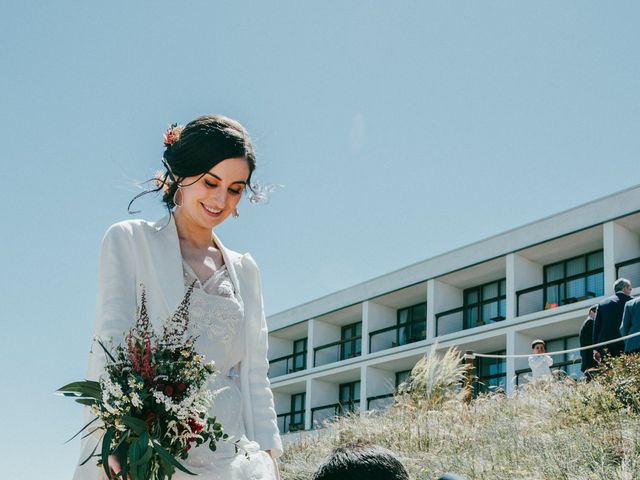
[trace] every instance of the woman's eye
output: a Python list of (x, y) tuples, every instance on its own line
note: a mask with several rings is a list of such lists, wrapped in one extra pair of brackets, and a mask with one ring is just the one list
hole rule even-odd
[(229, 189), (230, 193), (234, 195), (240, 195), (242, 192), (242, 190), (240, 189)]
[(211, 183), (207, 181), (205, 181), (205, 183), (209, 188), (213, 188), (217, 186), (215, 183)]

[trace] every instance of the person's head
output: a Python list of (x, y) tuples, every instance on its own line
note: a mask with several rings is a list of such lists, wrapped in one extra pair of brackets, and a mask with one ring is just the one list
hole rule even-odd
[(192, 220), (204, 227), (211, 228), (225, 220), (233, 212), (244, 190), (251, 187), (251, 177), (256, 167), (256, 159), (251, 141), (244, 127), (236, 121), (221, 115), (206, 115), (197, 118), (183, 127), (175, 124), (168, 129), (164, 137), (165, 149), (162, 162), (165, 168), (156, 179), (158, 187), (155, 191), (163, 191), (162, 200), (169, 210), (176, 208), (182, 209), (181, 215), (187, 214)]
[(594, 319), (596, 319), (595, 318), (597, 314), (598, 306), (597, 304), (590, 306), (588, 313), (589, 318)]
[(540, 339), (535, 339), (531, 344), (531, 349), (533, 354), (541, 354), (545, 353), (545, 344), (544, 340)]
[(392, 452), (382, 447), (365, 443), (351, 443), (337, 447), (328, 458), (318, 469), (313, 476), (313, 480), (346, 480), (362, 478), (369, 480), (408, 480), (409, 476), (403, 465)]
[(618, 278), (614, 283), (614, 292), (616, 293), (620, 292), (626, 294), (626, 295), (630, 295), (632, 290), (631, 282), (627, 279), (623, 278)]

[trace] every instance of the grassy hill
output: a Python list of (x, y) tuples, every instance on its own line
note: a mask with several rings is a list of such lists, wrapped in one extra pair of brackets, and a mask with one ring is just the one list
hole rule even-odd
[(533, 382), (519, 389), (514, 396), (496, 395), (481, 396), (467, 404), (459, 387), (460, 374), (465, 371), (456, 352), (449, 352), (444, 359), (431, 354), (417, 365), (404, 393), (397, 396), (395, 405), (384, 411), (340, 418), (329, 425), (323, 435), (308, 437), (288, 447), (281, 461), (283, 480), (307, 480), (334, 447), (350, 441), (365, 441), (381, 445), (397, 453), (413, 479), (434, 479), (444, 472), (456, 473), (468, 479), (581, 479), (640, 479), (640, 362), (637, 357), (624, 357), (616, 360), (612, 368), (604, 371), (592, 382), (576, 382), (571, 379)]

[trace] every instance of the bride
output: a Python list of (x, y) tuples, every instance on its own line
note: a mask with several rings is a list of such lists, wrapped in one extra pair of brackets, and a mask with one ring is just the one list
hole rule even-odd
[[(267, 375), (267, 332), (262, 302), (259, 272), (251, 256), (226, 249), (212, 231), (230, 216), (238, 217), (237, 206), (244, 192), (251, 189), (251, 177), (256, 165), (252, 144), (245, 129), (237, 121), (218, 115), (209, 115), (197, 118), (183, 127), (173, 125), (165, 134), (164, 171), (158, 180), (169, 215), (160, 221), (128, 220), (111, 226), (104, 237), (101, 254), (97, 314), (93, 335), (120, 343), (123, 334), (134, 321), (142, 286), (146, 289), (149, 315), (156, 328), (177, 308), (185, 293), (185, 287), (195, 283), (190, 310), (190, 324), (198, 338), (195, 349), (209, 360), (215, 360), (218, 372), (209, 388), (221, 391), (216, 398), (212, 413), (240, 448), (237, 453), (232, 442), (219, 442), (217, 452), (211, 452), (206, 445), (191, 450), (184, 466), (207, 480), (275, 479), (277, 475), (274, 459), (282, 453), (273, 400)], [(107, 479), (104, 471), (92, 460), (76, 468), (74, 480)], [(89, 357), (88, 379), (97, 381), (105, 365), (104, 352), (94, 347)], [(89, 436), (82, 443), (82, 461), (90, 454), (98, 439)], [(118, 473), (120, 469), (117, 459), (112, 455), (108, 460), (112, 473)], [(179, 480), (192, 477), (178, 472), (172, 478)]]

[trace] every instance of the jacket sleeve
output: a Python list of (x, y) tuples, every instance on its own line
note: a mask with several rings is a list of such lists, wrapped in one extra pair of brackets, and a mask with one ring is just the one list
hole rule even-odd
[[(92, 336), (105, 340), (112, 339), (114, 345), (119, 343), (124, 332), (130, 325), (135, 317), (136, 299), (135, 271), (130, 228), (125, 224), (116, 224), (107, 231), (103, 239), (100, 257), (96, 317)], [(86, 377), (87, 379), (97, 381), (104, 370), (106, 362), (106, 355), (98, 344), (92, 340)], [(73, 480), (96, 480), (99, 472), (95, 460), (89, 460), (85, 465), (76, 467)], [(82, 439), (79, 463), (83, 461), (89, 456), (100, 437), (97, 433)], [(89, 409), (85, 407), (85, 423), (94, 418)]]
[(248, 365), (242, 367), (243, 374), (247, 375), (251, 401), (251, 419), (253, 426), (254, 440), (259, 443), (262, 449), (271, 450), (274, 457), (281, 456), (283, 449), (278, 427), (273, 397), (268, 376), (268, 361), (267, 357), (268, 343), (268, 335), (262, 297), (259, 271), (251, 255), (246, 255), (243, 259), (243, 269), (247, 269), (247, 277), (251, 283), (249, 289), (252, 297), (249, 302), (245, 302), (245, 308), (250, 309), (246, 314), (250, 315), (248, 338)]
[(598, 308), (598, 309), (595, 320), (594, 319), (593, 332), (593, 344), (600, 343), (600, 333), (602, 326), (602, 308)]
[(634, 302), (627, 302), (624, 307), (624, 311), (622, 321), (619, 330), (622, 337), (628, 335), (632, 324), (634, 311)]
[[(96, 317), (93, 335), (103, 340), (112, 340), (114, 345), (119, 344), (123, 334), (131, 325), (135, 319), (136, 305), (135, 257), (133, 259), (132, 236), (130, 226), (124, 223), (114, 225), (107, 231), (103, 240), (100, 258)], [(100, 346), (94, 342), (89, 355), (89, 365), (86, 377), (91, 380), (97, 380), (104, 369), (106, 362), (106, 356)]]

